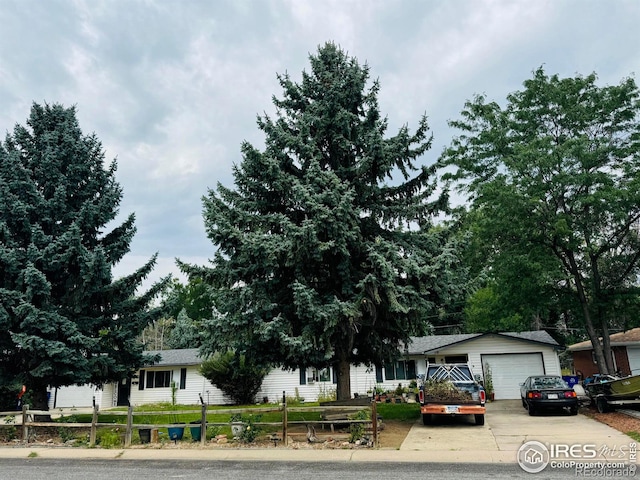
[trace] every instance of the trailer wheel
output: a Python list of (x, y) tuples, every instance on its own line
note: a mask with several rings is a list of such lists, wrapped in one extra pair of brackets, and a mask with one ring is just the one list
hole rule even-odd
[(430, 414), (422, 414), (423, 425), (427, 426), (432, 424), (432, 415)]
[(610, 407), (605, 397), (601, 396), (596, 398), (596, 407), (599, 413), (607, 413), (610, 411)]
[(485, 415), (483, 414), (475, 414), (475, 421), (476, 425), (481, 426), (485, 424)]

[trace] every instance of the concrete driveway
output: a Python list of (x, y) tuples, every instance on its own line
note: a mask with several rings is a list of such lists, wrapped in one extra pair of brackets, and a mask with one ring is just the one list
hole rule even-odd
[(573, 416), (563, 413), (552, 413), (531, 417), (521, 404), (521, 400), (499, 400), (488, 404), (484, 426), (476, 426), (473, 418), (446, 419), (431, 426), (424, 426), (421, 419), (413, 427), (401, 446), (400, 451), (425, 451), (430, 456), (440, 456), (451, 461), (479, 461), (516, 462), (519, 448), (528, 441), (537, 441), (547, 445), (595, 445), (598, 452), (598, 458), (618, 461), (621, 446), (628, 451), (633, 440), (626, 435), (608, 426), (581, 414)]

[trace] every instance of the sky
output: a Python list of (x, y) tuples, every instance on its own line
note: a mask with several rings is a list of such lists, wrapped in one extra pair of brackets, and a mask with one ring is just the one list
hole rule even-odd
[(132, 273), (157, 252), (158, 262), (145, 287), (169, 273), (184, 281), (174, 260), (203, 265), (213, 256), (216, 247), (207, 239), (202, 218), (202, 197), (219, 184), (233, 188), (232, 166), (242, 162), (240, 147), (245, 140), (260, 148), (265, 138), (255, 123), (258, 115), (275, 113), (271, 97), (283, 96), (276, 75), (286, 73), (299, 82), (303, 70), (310, 71), (309, 56), (327, 42), (333, 42), (370, 69), (371, 78), (380, 82), (379, 104), (382, 114), (388, 118), (388, 137), (405, 124), (414, 131), (422, 114), (427, 116), (434, 139), (433, 147), (420, 161), (431, 165), (456, 134), (447, 123), (458, 118), (466, 100), (479, 93), (501, 103), (539, 68), (562, 77), (597, 73), (599, 86), (613, 85), (640, 72), (640, 1), (634, 0), (87, 0), (0, 0), (0, 140), (18, 124), (25, 125), (32, 103), (76, 106), (80, 127), (85, 134), (94, 133), (102, 143), (107, 162), (117, 159), (116, 179), (124, 189), (119, 221), (134, 212), (138, 229), (129, 254), (113, 269), (116, 277)]

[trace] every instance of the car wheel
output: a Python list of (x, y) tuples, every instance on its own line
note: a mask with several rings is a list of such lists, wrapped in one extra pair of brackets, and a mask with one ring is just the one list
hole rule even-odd
[(571, 415), (577, 415), (578, 413), (578, 407), (576, 406), (572, 407), (571, 406), (569, 412), (570, 414)]
[(525, 408), (527, 408), (527, 404), (524, 398), (521, 397), (522, 404), (523, 408), (527, 409)]
[(483, 414), (475, 414), (475, 421), (476, 425), (481, 426), (485, 424), (485, 415)]
[(610, 411), (610, 407), (605, 397), (597, 397), (596, 400), (596, 407), (599, 413), (606, 413)]
[(536, 411), (534, 407), (530, 404), (529, 404), (528, 408), (528, 412), (530, 416), (534, 416), (536, 415)]
[(423, 425), (427, 426), (432, 424), (432, 415), (430, 414), (424, 414), (422, 415)]

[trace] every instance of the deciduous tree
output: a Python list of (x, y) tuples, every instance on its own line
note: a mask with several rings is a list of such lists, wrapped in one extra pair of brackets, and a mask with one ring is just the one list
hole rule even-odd
[(533, 254), (542, 259), (541, 248), (556, 260), (556, 268), (545, 267), (544, 272), (559, 271), (549, 276), (549, 282), (563, 282), (579, 307), (575, 312), (581, 319), (593, 346), (600, 372), (613, 372), (609, 340), (610, 325), (624, 317), (626, 311), (637, 308), (640, 243), (638, 232), (640, 212), (640, 108), (638, 88), (632, 78), (624, 79), (619, 85), (598, 87), (595, 74), (570, 78), (547, 75), (541, 67), (524, 84), (524, 88), (508, 96), (504, 107), (479, 96), (465, 104), (461, 119), (450, 124), (461, 131), (443, 157), (443, 164), (459, 167), (453, 178), (459, 180), (469, 194), (474, 208), (491, 222), (495, 249), (498, 255), (516, 254), (528, 259)]

